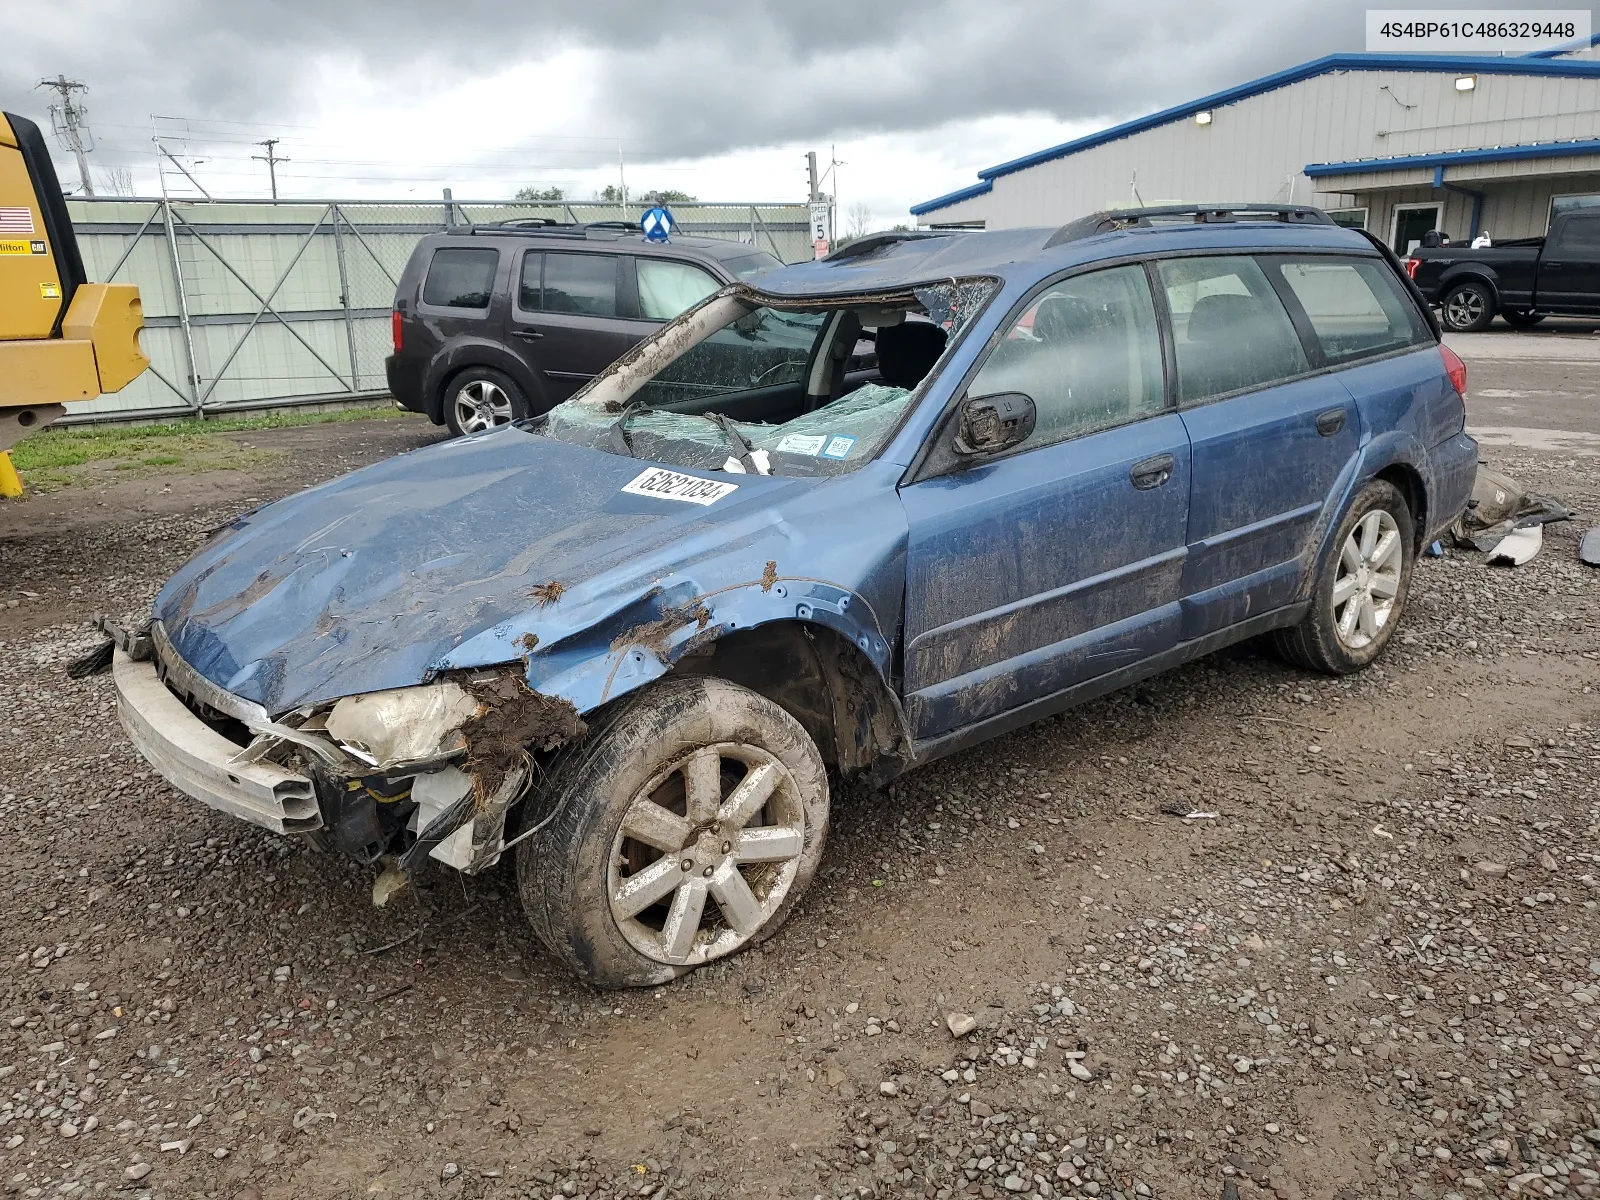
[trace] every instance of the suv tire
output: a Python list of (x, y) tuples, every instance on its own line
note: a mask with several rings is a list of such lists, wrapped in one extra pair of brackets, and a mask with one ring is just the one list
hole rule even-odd
[(532, 415), (527, 400), (513, 380), (503, 372), (487, 367), (470, 367), (453, 376), (446, 386), (443, 410), (446, 424), (454, 435), (480, 432)]
[(785, 921), (815, 874), (826, 838), (830, 794), (825, 766), (812, 739), (786, 710), (757, 693), (712, 676), (665, 680), (621, 704), (555, 767), (546, 787), (549, 826), (520, 844), (516, 863), (521, 900), (534, 931), (551, 953), (583, 978), (600, 987), (653, 986), (770, 937)]
[(1495, 314), (1495, 300), (1488, 286), (1480, 282), (1468, 281), (1451, 288), (1444, 297), (1441, 305), (1442, 321), (1445, 328), (1453, 332), (1479, 332), (1490, 324)]
[(1403, 612), (1415, 556), (1414, 520), (1405, 499), (1392, 484), (1375, 479), (1360, 489), (1340, 523), (1313, 592), (1311, 609), (1297, 626), (1275, 632), (1274, 641), (1280, 654), (1295, 665), (1331, 674), (1347, 674), (1366, 667), (1383, 652)]

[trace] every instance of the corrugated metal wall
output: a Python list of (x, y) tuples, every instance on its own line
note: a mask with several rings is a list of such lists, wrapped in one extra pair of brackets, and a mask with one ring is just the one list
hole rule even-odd
[[(444, 204), (68, 199), (90, 281), (137, 283), (147, 321), (141, 342), (153, 368), (121, 392), (69, 407), (68, 421), (384, 395), (394, 287), (417, 240), (447, 224)], [(681, 233), (748, 242), (789, 262), (813, 256), (806, 205), (672, 205)], [(455, 202), (455, 223), (546, 216), (562, 221), (620, 220), (619, 206), (580, 203), (545, 205)], [(626, 218), (636, 222), (644, 209), (630, 205)]]
[[(1345, 192), (1316, 192), (1303, 171), (1306, 164), (1600, 137), (1600, 79), (1480, 74), (1472, 91), (1456, 91), (1455, 74), (1364, 70), (1321, 75), (1216, 109), (1208, 126), (1188, 118), (994, 179), (992, 192), (924, 215), (923, 222), (984, 221), (989, 228), (1056, 224), (1105, 207), (1168, 202), (1314, 202), (1330, 208), (1355, 204)], [(1587, 169), (1576, 161), (1544, 160), (1526, 165), (1536, 173), (1560, 173)], [(1507, 228), (1505, 237), (1543, 232), (1543, 221), (1536, 227)]]

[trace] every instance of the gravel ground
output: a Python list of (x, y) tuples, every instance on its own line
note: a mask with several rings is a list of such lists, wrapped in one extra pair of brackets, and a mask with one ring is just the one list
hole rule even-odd
[[(768, 946), (656, 991), (603, 995), (576, 985), (542, 957), (522, 922), (507, 874), (467, 881), (440, 868), (379, 910), (370, 904), (371, 872), (209, 813), (161, 784), (120, 736), (107, 677), (68, 681), (62, 667), (95, 640), (80, 619), (92, 607), (135, 612), (219, 519), (317, 474), (240, 482), (231, 505), (159, 506), (132, 516), (84, 487), (79, 513), (1, 543), (0, 679), (0, 1189), (25, 1196), (232, 1197), (880, 1196), (1325, 1197), (1600, 1196), (1600, 573), (1575, 562), (1576, 537), (1600, 512), (1600, 460), (1521, 453), (1493, 463), (1580, 511), (1526, 568), (1500, 571), (1463, 552), (1421, 562), (1401, 637), (1377, 668), (1341, 681), (1291, 671), (1254, 644), (1237, 648), (912, 774), (887, 791), (842, 790), (826, 864), (805, 907)], [(339, 467), (394, 450), (346, 426)]]

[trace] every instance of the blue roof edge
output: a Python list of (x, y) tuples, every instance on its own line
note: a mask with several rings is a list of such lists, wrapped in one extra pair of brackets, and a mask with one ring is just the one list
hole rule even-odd
[[(1506, 58), (1465, 55), (1410, 55), (1379, 53), (1340, 53), (1325, 56), (1149, 115), (979, 171), (979, 180), (989, 182), (996, 178), (1121, 139), (1201, 112), (1233, 103), (1329, 72), (1344, 70), (1447, 71), (1465, 74), (1493, 74), (1600, 77), (1600, 61), (1523, 57)], [(966, 188), (913, 207), (910, 211), (917, 216), (980, 193)]]
[(1600, 45), (1600, 32), (1585, 39), (1578, 39), (1574, 41), (1552, 49), (1530, 52), (1522, 57), (1533, 59), (1548, 59)]
[(952, 205), (971, 198), (988, 193), (992, 190), (992, 181), (984, 180), (978, 183), (946, 194), (929, 201), (914, 205), (909, 210), (912, 215), (919, 216), (931, 211)]
[(1462, 163), (1516, 161), (1516, 160), (1600, 153), (1600, 138), (1562, 142), (1534, 143), (1520, 145), (1438, 152), (1434, 153), (1329, 163), (1307, 164), (1303, 173), (1312, 178), (1334, 175), (1428, 167), (1445, 167)]

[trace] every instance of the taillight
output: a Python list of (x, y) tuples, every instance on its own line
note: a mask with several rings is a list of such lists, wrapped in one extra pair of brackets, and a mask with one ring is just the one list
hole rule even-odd
[(397, 309), (392, 312), (392, 338), (394, 351), (398, 353), (402, 350), (403, 336), (403, 319), (401, 311)]
[(1462, 359), (1452, 350), (1448, 346), (1440, 344), (1440, 350), (1447, 374), (1453, 386), (1458, 393), (1464, 399), (1466, 395), (1467, 383), (1467, 368)]
[(1414, 280), (1417, 276), (1419, 268), (1421, 264), (1421, 260), (1416, 257), (1411, 257), (1406, 260), (1405, 266), (1409, 277)]

